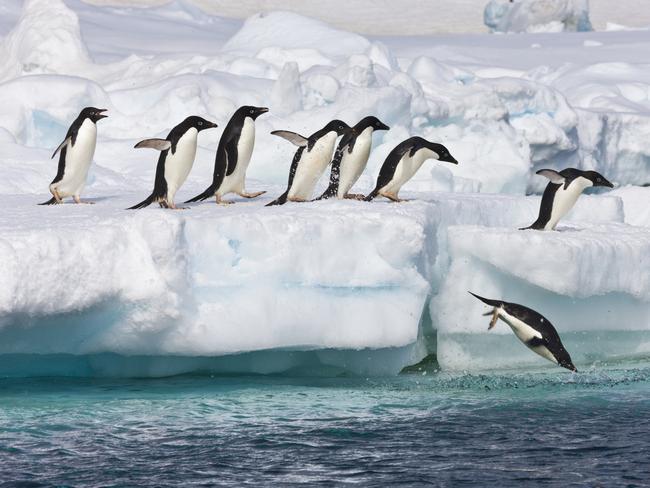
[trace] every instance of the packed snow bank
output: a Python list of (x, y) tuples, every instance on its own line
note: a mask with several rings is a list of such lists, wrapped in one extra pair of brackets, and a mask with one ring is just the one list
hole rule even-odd
[(507, 0), (491, 0), (486, 7), (484, 13), (484, 23), (493, 32), (526, 32), (530, 33), (574, 31), (592, 31), (589, 15), (588, 0), (518, 0), (514, 2)]
[[(225, 209), (208, 203), (180, 213), (150, 209), (135, 213), (120, 210), (131, 200), (107, 196), (95, 206), (36, 207), (30, 197), (3, 197), (17, 211), (0, 216), (0, 270), (6, 281), (0, 293), (0, 355), (54, 355), (62, 368), (75, 367), (104, 374), (144, 370), (185, 372), (194, 367), (227, 372), (282, 372), (286, 368), (319, 363), (361, 374), (394, 374), (427, 354), (422, 337), (433, 332), (423, 318), (431, 297), (449, 281), (450, 250), (456, 249), (455, 241), (447, 245), (448, 225), (520, 226), (534, 219), (539, 197), (430, 194), (425, 200), (397, 205), (388, 203), (326, 202), (263, 209), (260, 203), (241, 203)], [(607, 196), (593, 196), (582, 199), (569, 217), (592, 222), (620, 222), (623, 218), (621, 200)], [(107, 354), (141, 358), (124, 362), (122, 367), (87, 366)], [(260, 356), (244, 354), (276, 350), (266, 369), (260, 367)], [(28, 223), (44, 212), (48, 215), (37, 231)], [(160, 366), (162, 356), (177, 356), (167, 370)], [(240, 354), (226, 369), (226, 361), (205, 359)], [(376, 364), (362, 358), (383, 358)]]
[(0, 70), (0, 80), (7, 80), (23, 74), (56, 73), (78, 74), (90, 64), (89, 55), (82, 41), (78, 19), (74, 12), (67, 8), (62, 0), (28, 0), (24, 4), (22, 14), (15, 29), (0, 42), (0, 54), (3, 60)]

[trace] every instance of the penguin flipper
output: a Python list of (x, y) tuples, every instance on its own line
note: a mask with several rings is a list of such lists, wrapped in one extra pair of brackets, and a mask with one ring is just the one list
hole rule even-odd
[(340, 176), (340, 166), (343, 155), (345, 148), (345, 144), (342, 142), (337, 149), (333, 159), (331, 163), (332, 166), (330, 176), (330, 182), (328, 187), (322, 195), (314, 200), (315, 201), (326, 199), (334, 197), (338, 193)]
[(171, 148), (172, 144), (171, 142), (165, 139), (153, 138), (150, 139), (146, 139), (139, 142), (133, 148), (151, 148), (159, 151), (163, 151), (167, 150)]
[(305, 137), (297, 133), (291, 131), (281, 130), (271, 131), (271, 134), (281, 137), (287, 140), (295, 145), (299, 147), (306, 147), (308, 143), (308, 138)]
[(237, 140), (233, 139), (226, 144), (225, 149), (226, 156), (227, 160), (226, 171), (226, 175), (231, 175), (234, 171), (237, 165), (238, 157)]
[(543, 169), (536, 172), (536, 174), (543, 176), (549, 179), (552, 183), (557, 184), (564, 184), (566, 179), (558, 172), (554, 170), (550, 169)]
[(57, 148), (56, 148), (51, 157), (52, 160), (60, 150), (70, 142), (72, 141), (72, 136), (68, 136), (70, 137), (65, 138)]

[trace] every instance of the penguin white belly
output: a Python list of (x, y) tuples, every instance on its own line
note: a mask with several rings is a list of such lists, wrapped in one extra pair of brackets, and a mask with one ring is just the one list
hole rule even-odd
[(172, 154), (170, 148), (165, 161), (164, 175), (167, 186), (167, 199), (169, 203), (173, 203), (175, 194), (185, 181), (191, 170), (194, 162), (197, 148), (197, 139), (198, 131), (194, 128), (190, 128), (178, 141), (176, 145), (176, 151)]
[(566, 191), (563, 184), (556, 192), (553, 201), (551, 216), (549, 220), (545, 226), (545, 230), (554, 230), (557, 224), (573, 207), (582, 193), (587, 187), (592, 186), (592, 182), (581, 176), (572, 181)]
[(288, 199), (307, 200), (311, 199), (316, 184), (329, 164), (331, 160), (337, 136), (336, 132), (330, 132), (318, 140), (314, 145), (311, 151), (304, 150), (297, 167), (291, 187), (288, 193)]
[(533, 339), (542, 339), (543, 335), (538, 331), (529, 325), (517, 318), (509, 314), (504, 310), (500, 308), (499, 314), (503, 319), (511, 328), (516, 336), (521, 341), (534, 352), (543, 357), (557, 364), (557, 360), (547, 347), (543, 345), (532, 347), (527, 343)]
[(372, 136), (373, 128), (366, 128), (357, 138), (352, 153), (345, 150), (340, 165), (339, 184), (337, 198), (342, 199), (357, 181), (364, 170), (367, 164), (371, 148)]
[(393, 177), (389, 183), (379, 191), (395, 194), (399, 191), (404, 184), (409, 181), (427, 159), (433, 158), (437, 159), (437, 155), (429, 149), (424, 148), (417, 151), (412, 157), (407, 153), (402, 157), (395, 170)]
[(66, 154), (64, 174), (61, 180), (50, 187), (55, 188), (61, 197), (74, 196), (79, 196), (85, 186), (89, 169), (95, 152), (97, 131), (94, 123), (86, 118), (79, 129), (74, 146), (69, 143), (66, 146)]
[(226, 175), (217, 193), (220, 197), (232, 192), (239, 193), (244, 192), (246, 172), (253, 152), (255, 138), (255, 127), (253, 119), (246, 116), (237, 146), (238, 156), (235, 169), (231, 175)]

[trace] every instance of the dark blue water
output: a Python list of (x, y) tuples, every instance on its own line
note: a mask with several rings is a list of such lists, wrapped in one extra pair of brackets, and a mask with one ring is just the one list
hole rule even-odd
[(416, 374), (387, 379), (252, 377), (177, 377), (165, 379), (0, 379), (0, 479), (8, 486), (246, 486), (340, 485), (345, 484), (400, 486), (650, 486), (650, 365), (626, 363), (574, 374), (559, 369), (478, 375)]

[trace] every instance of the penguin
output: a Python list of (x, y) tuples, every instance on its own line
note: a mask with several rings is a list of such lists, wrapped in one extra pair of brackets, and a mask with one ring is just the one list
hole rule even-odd
[(244, 198), (255, 198), (265, 193), (265, 191), (250, 193), (244, 192), (246, 171), (250, 161), (255, 141), (255, 119), (270, 109), (264, 107), (242, 106), (233, 114), (222, 135), (217, 149), (212, 183), (204, 192), (184, 203), (189, 203), (206, 200), (211, 197), (216, 197), (216, 204), (229, 204), (234, 202), (221, 200), (224, 195), (233, 192)]
[(520, 230), (534, 229), (539, 230), (554, 230), (557, 224), (572, 208), (581, 194), (586, 188), (594, 186), (601, 186), (613, 188), (613, 184), (596, 171), (584, 171), (574, 168), (568, 168), (558, 172), (551, 169), (543, 169), (536, 172), (536, 174), (544, 176), (550, 180), (543, 194), (538, 218), (533, 224)]
[(93, 158), (96, 145), (97, 133), (96, 123), (100, 120), (107, 117), (106, 110), (93, 107), (85, 107), (68, 129), (64, 139), (51, 156), (51, 160), (60, 152), (57, 174), (50, 184), (49, 189), (53, 197), (49, 200), (39, 205), (49, 205), (63, 203), (63, 198), (72, 196), (77, 204), (81, 203), (80, 196), (85, 186), (89, 169)]
[(316, 183), (325, 170), (331, 159), (337, 137), (345, 134), (351, 129), (346, 123), (339, 120), (334, 120), (307, 138), (291, 131), (273, 131), (272, 134), (288, 140), (298, 147), (291, 165), (287, 189), (280, 197), (265, 206), (281, 205), (288, 201), (301, 202), (310, 201)]
[(389, 130), (389, 127), (374, 116), (368, 116), (359, 121), (351, 130), (342, 137), (336, 150), (331, 169), (329, 186), (317, 200), (335, 197), (339, 199), (349, 198), (354, 199), (362, 199), (364, 195), (349, 194), (348, 192), (357, 181), (367, 164), (372, 144), (372, 135), (375, 130)]
[(174, 202), (174, 196), (185, 181), (193, 165), (197, 148), (197, 136), (200, 131), (217, 127), (217, 124), (198, 116), (190, 116), (171, 130), (165, 139), (148, 139), (141, 141), (133, 147), (138, 148), (152, 148), (161, 152), (157, 164), (154, 187), (152, 194), (141, 202), (128, 209), (140, 209), (148, 206), (154, 202), (158, 202), (161, 207), (166, 208), (177, 209)]
[(446, 147), (440, 144), (430, 142), (420, 137), (415, 136), (408, 139), (397, 145), (388, 155), (380, 170), (375, 189), (363, 200), (371, 202), (378, 194), (396, 202), (404, 201), (398, 197), (398, 193), (401, 188), (417, 171), (427, 159), (434, 159), (458, 165), (457, 159), (453, 158)]
[(484, 298), (469, 291), (469, 293), (494, 309), (484, 315), (492, 315), (488, 330), (494, 327), (499, 318), (509, 326), (520, 341), (535, 353), (573, 372), (577, 372), (569, 354), (564, 347), (554, 326), (544, 317), (534, 310), (518, 304)]

